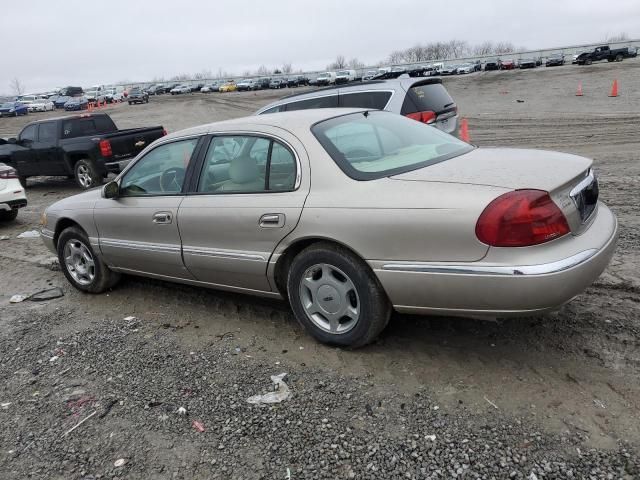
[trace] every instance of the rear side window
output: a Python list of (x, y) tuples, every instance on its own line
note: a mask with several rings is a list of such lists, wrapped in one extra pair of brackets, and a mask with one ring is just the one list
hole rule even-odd
[(282, 107), (286, 107), (286, 111), (291, 111), (308, 109), (321, 108), (336, 108), (339, 106), (338, 101), (338, 95), (331, 95), (329, 96), (319, 97), (307, 99), (289, 103)]
[(51, 142), (56, 140), (56, 123), (52, 122), (46, 122), (48, 123), (43, 123), (39, 125), (39, 142)]
[(437, 114), (443, 114), (456, 109), (455, 103), (443, 85), (438, 84), (428, 84), (411, 87), (408, 91), (401, 109), (401, 114), (406, 115), (412, 113), (426, 111), (432, 111)]
[(370, 109), (383, 110), (391, 97), (392, 93), (385, 91), (376, 91), (372, 92), (366, 92), (344, 93), (340, 94), (340, 107), (351, 108), (365, 108)]

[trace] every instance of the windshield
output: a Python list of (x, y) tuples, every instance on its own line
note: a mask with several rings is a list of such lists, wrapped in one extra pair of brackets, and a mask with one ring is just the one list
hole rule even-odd
[(12, 103), (2, 103), (0, 106), (0, 108), (11, 108), (15, 105)]
[(357, 180), (371, 180), (389, 176), (425, 167), (471, 151), (473, 147), (436, 128), (396, 114), (378, 111), (349, 114), (323, 121), (312, 127), (312, 132), (331, 157), (348, 176)]
[(347, 71), (341, 71), (337, 72), (337, 75), (344, 76), (348, 76), (349, 74), (349, 72)]

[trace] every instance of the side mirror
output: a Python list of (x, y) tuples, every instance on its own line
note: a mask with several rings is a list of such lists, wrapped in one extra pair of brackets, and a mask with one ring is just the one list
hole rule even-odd
[(119, 189), (120, 191), (119, 185), (116, 181), (112, 181), (103, 186), (102, 192), (102, 197), (107, 199), (111, 199), (118, 198), (119, 194)]
[(17, 142), (17, 139), (14, 137), (7, 139), (7, 143), (14, 144), (18, 143)]

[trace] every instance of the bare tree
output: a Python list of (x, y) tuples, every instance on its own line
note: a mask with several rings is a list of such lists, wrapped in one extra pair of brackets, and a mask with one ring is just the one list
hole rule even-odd
[(281, 70), (285, 74), (289, 74), (293, 71), (292, 64), (290, 63), (284, 63)]
[(351, 69), (360, 69), (365, 67), (365, 64), (358, 59), (354, 57), (349, 60), (348, 65)]
[(10, 87), (15, 95), (19, 96), (23, 94), (25, 90), (24, 84), (16, 77), (14, 77), (10, 84)]
[(256, 74), (260, 76), (265, 76), (269, 75), (270, 71), (269, 70), (265, 65), (262, 65), (257, 69)]
[(332, 63), (327, 66), (327, 70), (340, 70), (346, 68), (347, 64), (345, 57), (342, 55), (338, 55), (333, 63)]
[(504, 41), (503, 42), (499, 42), (495, 45), (494, 52), (492, 53), (499, 54), (508, 53), (512, 53), (516, 51), (516, 48), (513, 43)]
[(209, 70), (201, 70), (203, 71), (197, 73), (193, 75), (193, 79), (199, 80), (212, 78), (213, 76), (212, 72)]
[(607, 35), (604, 41), (604, 42), (609, 43), (617, 42), (621, 42), (629, 40), (629, 35), (625, 32), (621, 32), (621, 33), (614, 35)]

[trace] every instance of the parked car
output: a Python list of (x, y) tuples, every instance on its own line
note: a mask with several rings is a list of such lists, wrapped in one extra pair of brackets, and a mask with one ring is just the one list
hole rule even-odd
[(565, 59), (564, 55), (560, 53), (556, 53), (549, 56), (546, 60), (545, 65), (546, 67), (555, 66), (561, 66), (565, 64)]
[(190, 86), (186, 85), (178, 85), (170, 90), (171, 95), (176, 95), (180, 94), (191, 93), (191, 89)]
[(74, 111), (85, 110), (89, 108), (89, 104), (88, 100), (84, 97), (71, 97), (64, 105), (65, 111)]
[(532, 58), (527, 58), (525, 59), (520, 59), (519, 63), (518, 65), (520, 69), (533, 68), (537, 67), (536, 60)]
[(515, 69), (516, 65), (514, 60), (512, 59), (505, 59), (507, 60), (502, 60), (501, 65), (501, 70), (510, 70)]
[(118, 88), (114, 87), (115, 88), (110, 88), (105, 90), (104, 96), (107, 103), (112, 103), (121, 102), (125, 99), (123, 94), (124, 90), (122, 87)]
[(638, 48), (636, 47), (630, 46), (629, 48), (628, 46), (627, 52), (625, 56), (625, 58), (633, 58), (637, 57), (638, 52)]
[(12, 167), (0, 162), (0, 221), (8, 221), (13, 220), (17, 217), (19, 209), (27, 206), (27, 200), (24, 188), (20, 183), (16, 170)]
[(138, 87), (133, 87), (129, 92), (127, 99), (129, 106), (136, 103), (140, 103), (140, 104), (149, 102), (149, 96), (147, 92)]
[(287, 82), (287, 87), (291, 88), (294, 87), (303, 86), (308, 85), (308, 78), (303, 75), (296, 75), (288, 77)]
[(372, 79), (377, 75), (377, 71), (375, 70), (368, 70), (363, 76), (362, 80), (365, 81), (371, 80)]
[(9, 143), (0, 146), (0, 161), (16, 169), (23, 185), (26, 185), (27, 178), (33, 176), (65, 176), (74, 175), (78, 186), (85, 189), (101, 184), (104, 177), (110, 172), (117, 173), (136, 155), (155, 140), (166, 134), (162, 126), (118, 130), (112, 119), (106, 114), (82, 114), (32, 122), (23, 128), (17, 138), (9, 139)]
[(471, 63), (467, 63), (465, 64), (459, 65), (457, 69), (457, 74), (467, 74), (472, 73), (476, 71), (475, 66), (475, 65)]
[(617, 218), (600, 200), (591, 160), (564, 153), (523, 149), (477, 148), (430, 127), (389, 112), (335, 109), (317, 109), (219, 122), (174, 133), (148, 147), (120, 176), (103, 187), (52, 203), (43, 214), (41, 236), (47, 248), (59, 257), (61, 270), (71, 285), (83, 292), (102, 293), (116, 285), (122, 272), (266, 297), (288, 299), (297, 321), (318, 341), (336, 345), (358, 347), (374, 341), (388, 323), (392, 311), (417, 314), (499, 317), (530, 316), (556, 309), (580, 293), (599, 277), (612, 258), (618, 237)]
[(317, 85), (322, 86), (327, 86), (335, 84), (336, 78), (336, 73), (334, 72), (324, 72), (317, 76)]
[(596, 48), (592, 51), (579, 54), (576, 59), (576, 63), (579, 65), (589, 65), (596, 61), (606, 60), (610, 62), (616, 61), (618, 62), (622, 61), (628, 55), (629, 51), (627, 47), (615, 49), (612, 49), (608, 46), (601, 46)]
[(85, 92), (84, 98), (90, 103), (97, 103), (101, 104), (106, 103), (107, 100), (106, 95), (106, 91), (104, 90), (99, 91), (95, 90), (90, 90)]
[(84, 94), (82, 87), (67, 86), (67, 87), (62, 88), (59, 93), (60, 95), (72, 97), (81, 96)]
[(161, 84), (156, 84), (149, 87), (146, 90), (149, 95), (160, 95), (165, 93), (165, 87)]
[(57, 110), (58, 108), (63, 109), (65, 105), (72, 97), (61, 95), (60, 95), (54, 100), (54, 104)]
[(311, 75), (309, 78), (308, 85), (311, 86), (318, 86), (318, 75)]
[(502, 63), (500, 59), (496, 58), (497, 59), (491, 59), (486, 61), (484, 70), (487, 71), (495, 70), (499, 70), (501, 69), (501, 65)]
[(482, 71), (482, 64), (479, 60), (473, 63), (474, 69), (474, 71)]
[(0, 117), (9, 116), (14, 116), (16, 117), (20, 115), (28, 115), (28, 105), (23, 103), (13, 101), (15, 102), (5, 102), (0, 105)]
[(269, 77), (262, 77), (260, 78), (259, 78), (257, 83), (256, 85), (257, 89), (268, 89), (270, 86), (271, 78)]
[(354, 81), (355, 81), (357, 75), (355, 70), (343, 70), (336, 72), (335, 83), (337, 84), (341, 84), (348, 83)]
[(204, 85), (204, 83), (196, 83), (198, 84), (194, 84), (190, 85), (190, 91), (193, 92), (199, 92)]
[(269, 87), (271, 89), (277, 89), (284, 88), (288, 85), (286, 85), (286, 81), (284, 79), (276, 78), (271, 80)]
[(428, 77), (430, 78), (400, 78), (388, 80), (379, 80), (318, 89), (310, 92), (288, 96), (270, 104), (257, 111), (256, 115), (315, 108), (361, 108), (385, 110), (425, 123), (431, 124), (445, 132), (456, 135), (458, 130), (457, 106), (443, 85), (440, 78)]
[(237, 86), (234, 80), (230, 80), (228, 81), (223, 83), (219, 88), (219, 92), (232, 92), (237, 90)]
[(247, 91), (256, 89), (254, 87), (256, 83), (256, 79), (244, 79), (239, 82), (236, 85), (238, 91)]
[(453, 75), (457, 74), (458, 66), (454, 64), (448, 64), (450, 65), (445, 65), (440, 72), (442, 76)]
[(41, 112), (52, 111), (56, 108), (53, 102), (47, 99), (39, 99), (41, 100), (36, 100), (28, 104), (28, 108), (29, 112)]
[(200, 89), (201, 93), (205, 93), (218, 92), (219, 90), (220, 84), (217, 82), (212, 82), (214, 83), (207, 84)]

